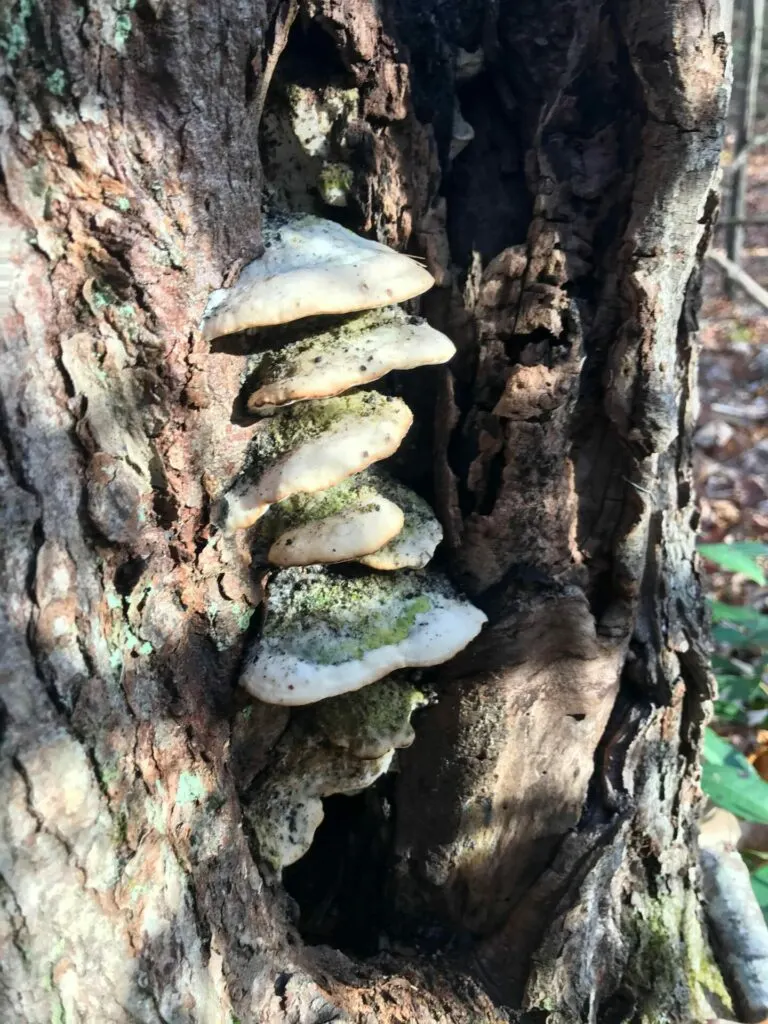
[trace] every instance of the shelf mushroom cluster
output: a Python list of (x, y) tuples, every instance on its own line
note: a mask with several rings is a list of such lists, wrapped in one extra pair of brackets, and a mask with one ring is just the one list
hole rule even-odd
[[(261, 331), (256, 371), (249, 376), (248, 409), (265, 417), (256, 428), (243, 469), (224, 497), (224, 526), (229, 532), (253, 527), (255, 549), (266, 564), (277, 568), (268, 582), (263, 633), (248, 655), (240, 682), (250, 694), (267, 703), (293, 706), (327, 702), (328, 712), (317, 721), (336, 752), (332, 769), (320, 771), (317, 744), (312, 745), (311, 781), (307, 781), (306, 748), (299, 758), (288, 753), (261, 802), (256, 831), (276, 866), (282, 867), (304, 853), (322, 816), (322, 796), (361, 788), (388, 769), (393, 749), (411, 741), (410, 714), (419, 701), (397, 670), (440, 664), (466, 646), (482, 628), (486, 616), (458, 594), (444, 576), (426, 568), (443, 534), (429, 505), (377, 465), (396, 451), (412, 424), (412, 413), (402, 400), (364, 388), (391, 371), (444, 363), (455, 353), (448, 337), (395, 305), (425, 292), (435, 282), (418, 262), (323, 219), (304, 217), (265, 230), (266, 253), (243, 270), (234, 286), (213, 295), (201, 327), (206, 340), (259, 327)], [(386, 743), (339, 742), (327, 725), (334, 705), (342, 702), (345, 716), (366, 732), (366, 714), (381, 721), (381, 703), (400, 709), (396, 725), (388, 719)], [(375, 701), (356, 692), (389, 676)], [(333, 565), (358, 562), (358, 572), (339, 572)], [(294, 832), (284, 822), (288, 804)]]

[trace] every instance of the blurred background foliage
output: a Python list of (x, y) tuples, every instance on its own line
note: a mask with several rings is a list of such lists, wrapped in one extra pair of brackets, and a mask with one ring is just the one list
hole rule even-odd
[(741, 827), (740, 850), (750, 869), (753, 887), (768, 919), (768, 518), (768, 170), (768, 38), (765, 0), (735, 0), (733, 16), (733, 89), (723, 161), (721, 211), (703, 277), (700, 371), (701, 416), (695, 439), (695, 465), (701, 514), (700, 553), (712, 619), (712, 667), (720, 689), (705, 741), (702, 787), (712, 803), (735, 814)]

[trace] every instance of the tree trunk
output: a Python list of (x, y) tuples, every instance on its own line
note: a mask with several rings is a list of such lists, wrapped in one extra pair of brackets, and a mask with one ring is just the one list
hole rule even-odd
[[(700, 738), (711, 695), (695, 563), (690, 438), (696, 415), (695, 317), (699, 268), (716, 208), (715, 183), (728, 87), (728, 48), (716, 0), (522, 0), (507, 2), (316, 0), (167, 2), (163, 0), (9, 0), (0, 14), (2, 161), (2, 475), (2, 841), (0, 845), (0, 1004), (4, 1021), (166, 1022), (700, 1021), (725, 993), (701, 924), (695, 829)], [(267, 773), (289, 712), (247, 700), (235, 685), (244, 647), (255, 635), (261, 581), (214, 544), (209, 507), (240, 466), (251, 428), (239, 405), (244, 348), (203, 342), (198, 327), (209, 294), (259, 251), (262, 198), (338, 218), (356, 231), (424, 256), (438, 283), (421, 308), (459, 347), (451, 366), (392, 378), (417, 415), (400, 469), (437, 506), (446, 531), (446, 563), (491, 623), (465, 655), (428, 677), (438, 699), (415, 719), (417, 738), (393, 775), (363, 796), (333, 798), (312, 851), (280, 880), (259, 862), (243, 819), (254, 779)], [(291, 136), (293, 90), (317, 110), (333, 89), (345, 96), (325, 160)]]

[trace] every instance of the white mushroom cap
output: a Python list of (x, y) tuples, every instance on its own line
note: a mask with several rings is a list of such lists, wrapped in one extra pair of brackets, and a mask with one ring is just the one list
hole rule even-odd
[[(254, 538), (256, 560), (284, 566), (293, 565), (327, 564), (348, 560), (358, 560), (373, 568), (385, 571), (406, 568), (422, 568), (429, 562), (442, 538), (442, 528), (427, 502), (377, 466), (346, 479), (334, 487), (312, 494), (298, 495), (272, 506), (260, 521)], [(387, 539), (379, 540), (387, 532)]]
[(266, 250), (263, 256), (245, 267), (235, 285), (208, 310), (202, 325), (203, 336), (208, 340), (252, 327), (277, 325), (310, 316), (354, 312), (403, 301), (423, 293), (434, 285), (433, 277), (414, 260), (381, 244), (361, 237), (333, 222), (314, 217), (303, 217), (271, 231), (265, 231)]
[(455, 347), (448, 337), (433, 328), (421, 318), (410, 316), (398, 307), (387, 307), (357, 316), (336, 327), (312, 334), (264, 354), (255, 377), (257, 387), (248, 400), (248, 408), (254, 411), (308, 399), (337, 395), (353, 387), (373, 381), (392, 371), (445, 363), (455, 354)]
[(391, 748), (377, 758), (361, 759), (344, 750), (325, 744), (316, 736), (291, 733), (283, 743), (284, 748), (279, 763), (248, 809), (248, 815), (257, 839), (261, 856), (279, 870), (297, 861), (306, 853), (324, 816), (322, 799), (335, 794), (353, 794), (368, 787), (389, 770), (394, 752)]
[(234, 530), (250, 526), (262, 516), (271, 504), (300, 493), (312, 493), (329, 487), (396, 452), (412, 421), (412, 414), (403, 401), (373, 392), (364, 392), (350, 396), (329, 399), (290, 408), (259, 425), (252, 440), (248, 456), (252, 471), (247, 470), (227, 494), (227, 529)]
[(458, 595), (444, 577), (423, 571), (352, 578), (315, 567), (307, 569), (289, 569), (275, 575), (267, 589), (267, 611), (263, 633), (245, 666), (239, 682), (254, 696), (268, 703), (292, 706), (311, 703), (361, 688), (401, 668), (432, 666), (451, 659), (475, 637), (487, 620), (485, 614)]
[(380, 549), (359, 558), (360, 562), (378, 571), (390, 571), (408, 568), (422, 568), (428, 564), (443, 536), (442, 527), (428, 503), (409, 488), (389, 477), (383, 472), (372, 470), (366, 477), (391, 501), (395, 502), (404, 512), (404, 524), (402, 530)]
[(364, 553), (376, 551), (401, 531), (405, 520), (402, 510), (386, 498), (379, 497), (369, 502), (358, 504), (322, 519), (315, 520), (286, 531), (270, 546), (267, 559), (271, 564), (281, 566), (300, 566), (314, 564), (329, 564), (351, 560)]

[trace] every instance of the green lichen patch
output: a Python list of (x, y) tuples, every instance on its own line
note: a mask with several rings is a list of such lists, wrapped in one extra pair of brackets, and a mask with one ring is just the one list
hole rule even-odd
[(17, 0), (0, 9), (0, 51), (4, 54), (7, 61), (12, 62), (22, 56), (29, 44), (29, 36), (28, 23), (34, 8), (34, 0)]
[(259, 523), (256, 530), (257, 534), (270, 542), (287, 530), (305, 524), (322, 520), (352, 507), (357, 507), (375, 500), (379, 493), (367, 481), (366, 474), (357, 474), (330, 488), (310, 495), (296, 495), (274, 505)]
[(638, 997), (638, 1020), (643, 1024), (676, 1024), (681, 1020), (703, 1020), (711, 1017), (711, 1000), (713, 995), (727, 1010), (731, 1011), (731, 1001), (711, 954), (698, 915), (698, 904), (693, 891), (677, 897), (661, 895), (655, 899), (645, 895), (635, 894), (624, 918), (624, 930), (633, 946), (627, 970), (629, 984)]
[(318, 724), (330, 742), (361, 758), (374, 758), (382, 756), (387, 750), (407, 747), (413, 742), (414, 732), (410, 721), (413, 711), (427, 703), (426, 696), (401, 675), (388, 678), (361, 690), (329, 699), (318, 704), (315, 713)]
[(352, 186), (354, 175), (352, 169), (343, 163), (324, 163), (318, 177), (318, 189), (324, 202), (330, 206), (343, 207), (347, 206), (347, 196)]
[(289, 706), (306, 705), (360, 689), (402, 669), (433, 666), (451, 659), (477, 636), (487, 619), (485, 614), (455, 592), (446, 577), (427, 571), (406, 571), (394, 574), (350, 575), (312, 566), (302, 569), (292, 568), (276, 574), (267, 588), (267, 607), (263, 633), (244, 663), (239, 683), (253, 695), (264, 702)]
[(345, 421), (363, 421), (370, 418), (384, 417), (398, 406), (405, 407), (401, 400), (382, 395), (376, 392), (360, 392), (356, 394), (305, 403), (281, 411), (257, 428), (249, 446), (244, 473), (261, 473), (284, 456), (296, 450), (306, 443), (317, 439)]
[[(318, 568), (284, 570), (272, 580), (268, 594), (268, 612), (262, 639), (305, 661), (320, 665), (337, 665), (362, 658), (367, 652), (403, 641), (411, 632), (418, 616), (430, 612), (435, 598), (435, 582), (426, 580), (416, 573), (396, 577), (362, 576), (357, 578), (334, 574)], [(445, 588), (438, 582), (440, 592)]]
[(183, 806), (193, 803), (199, 803), (205, 798), (208, 792), (202, 779), (192, 773), (184, 771), (179, 776), (176, 793), (176, 805)]
[(358, 89), (341, 89), (331, 85), (318, 89), (291, 83), (285, 90), (292, 129), (301, 148), (308, 156), (322, 158), (329, 155), (331, 148), (331, 135), (335, 126), (340, 123), (346, 123), (356, 112), (359, 100)]
[(57, 97), (61, 97), (65, 92), (67, 81), (64, 71), (60, 69), (56, 69), (49, 74), (46, 78), (45, 83), (47, 90)]
[(286, 531), (324, 520), (348, 510), (364, 510), (375, 504), (381, 496), (372, 478), (365, 472), (353, 476), (328, 489), (310, 494), (296, 495), (272, 506), (254, 530), (253, 543), (254, 560), (266, 563), (268, 547)]

